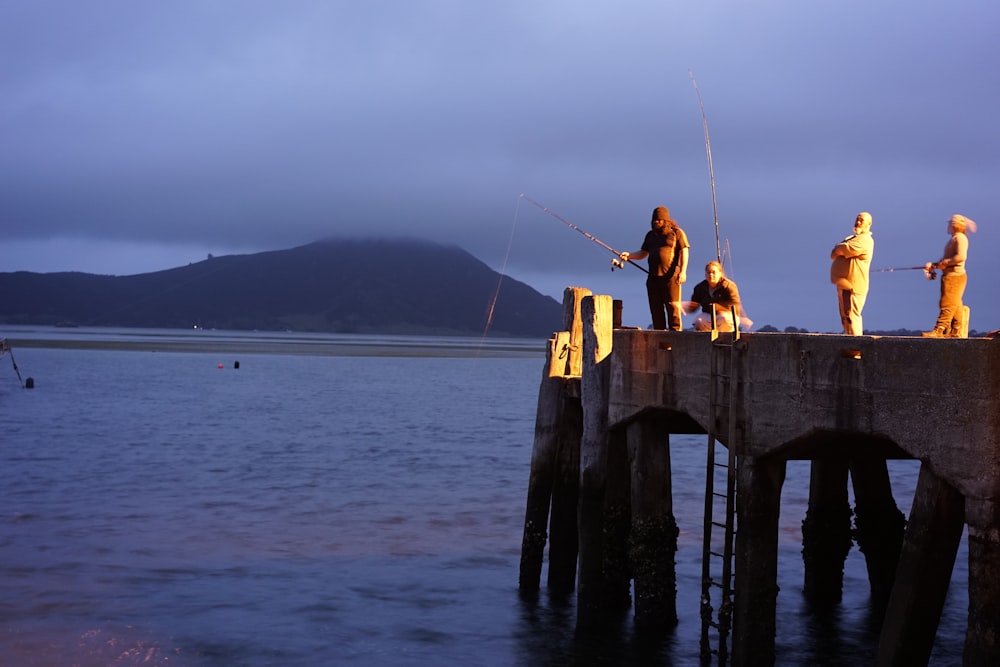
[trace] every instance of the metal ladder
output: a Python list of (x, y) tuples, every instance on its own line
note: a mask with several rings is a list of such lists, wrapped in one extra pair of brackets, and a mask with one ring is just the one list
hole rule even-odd
[[(738, 368), (737, 357), (742, 347), (737, 316), (733, 311), (734, 332), (729, 340), (720, 340), (713, 315), (710, 386), (710, 405), (707, 433), (707, 454), (703, 549), (702, 562), (701, 631), (700, 652), (702, 664), (710, 664), (715, 655), (720, 666), (728, 664), (733, 606), (733, 561), (735, 532), (736, 458), (735, 449), (737, 415), (734, 408), (737, 396), (737, 384), (735, 376)], [(717, 454), (717, 432), (719, 417), (727, 415), (728, 429), (725, 454)]]

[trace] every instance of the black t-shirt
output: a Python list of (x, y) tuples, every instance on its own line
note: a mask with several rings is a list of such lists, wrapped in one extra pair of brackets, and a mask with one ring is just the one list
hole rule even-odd
[(673, 276), (676, 271), (680, 259), (681, 249), (689, 247), (686, 235), (680, 228), (675, 225), (667, 228), (666, 234), (661, 234), (651, 229), (645, 236), (641, 249), (648, 253), (649, 277)]

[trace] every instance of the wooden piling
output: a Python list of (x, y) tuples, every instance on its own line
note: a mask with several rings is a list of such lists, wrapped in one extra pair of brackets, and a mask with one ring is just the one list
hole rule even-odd
[(565, 596), (573, 593), (576, 586), (578, 547), (577, 517), (579, 497), (580, 455), (583, 421), (582, 409), (578, 392), (563, 391), (561, 413), (552, 495), (549, 546), (548, 590), (552, 595)]
[(591, 294), (589, 289), (568, 286), (564, 291), (563, 310), (563, 330), (555, 333), (549, 341), (537, 403), (535, 431), (522, 543), (519, 589), (527, 594), (539, 590), (547, 538), (546, 525), (552, 508), (552, 528), (548, 583), (557, 592), (571, 592), (575, 582), (577, 545), (575, 520), (579, 471), (579, 445), (582, 429), (582, 419), (577, 387), (582, 357), (582, 322), (580, 311), (582, 298)]
[(604, 602), (605, 585), (603, 571), (605, 555), (604, 532), (604, 507), (607, 476), (608, 442), (608, 408), (609, 365), (607, 359), (611, 350), (612, 299), (608, 296), (588, 296), (582, 300), (583, 358), (581, 396), (584, 420), (580, 459), (579, 540), (578, 583), (577, 587), (578, 627), (592, 627), (600, 623), (608, 606)]
[(538, 591), (547, 536), (546, 531), (553, 488), (557, 448), (560, 438), (563, 421), (563, 380), (561, 368), (565, 368), (565, 361), (560, 358), (561, 351), (568, 343), (569, 337), (566, 332), (558, 332), (550, 339), (546, 355), (546, 366), (543, 370), (537, 403), (535, 429), (525, 515), (520, 566), (519, 587), (522, 592)]

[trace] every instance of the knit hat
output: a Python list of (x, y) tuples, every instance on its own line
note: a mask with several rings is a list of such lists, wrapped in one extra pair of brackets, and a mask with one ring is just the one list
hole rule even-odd
[(669, 222), (674, 222), (670, 216), (669, 209), (663, 206), (660, 206), (655, 208), (652, 214), (651, 222), (655, 222), (658, 220), (663, 220)]

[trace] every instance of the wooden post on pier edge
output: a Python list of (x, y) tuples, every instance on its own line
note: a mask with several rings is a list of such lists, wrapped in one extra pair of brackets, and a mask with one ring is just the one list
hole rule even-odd
[(612, 343), (612, 303), (611, 296), (590, 296), (583, 300), (581, 312), (583, 323), (583, 362), (581, 386), (581, 399), (584, 423), (580, 462), (579, 537), (579, 573), (577, 590), (578, 626), (592, 626), (601, 619), (605, 592), (604, 571), (604, 509), (609, 441), (608, 424), (608, 402), (610, 371), (608, 358)]
[(569, 287), (564, 291), (563, 314), (563, 331), (554, 333), (549, 342), (538, 397), (534, 439), (522, 542), (519, 587), (523, 593), (537, 592), (539, 588), (551, 508), (548, 585), (556, 593), (572, 593), (576, 577), (577, 543), (576, 511), (579, 470), (579, 453), (582, 425), (579, 392), (570, 390), (580, 372), (582, 351), (581, 300), (592, 293), (585, 288)]

